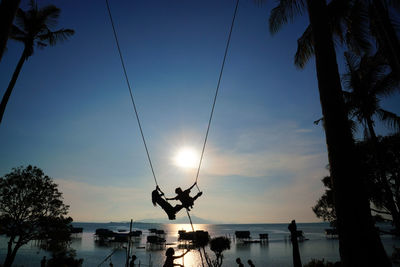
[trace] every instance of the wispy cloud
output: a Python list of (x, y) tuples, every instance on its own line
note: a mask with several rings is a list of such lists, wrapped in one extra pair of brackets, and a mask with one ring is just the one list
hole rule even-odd
[(212, 146), (207, 152), (207, 156), (205, 160), (204, 171), (209, 175), (218, 175), (222, 176), (237, 175), (248, 177), (262, 177), (269, 176), (278, 172), (285, 172), (300, 173), (323, 169), (327, 162), (325, 147), (322, 137), (317, 135), (309, 135), (302, 129), (299, 130), (294, 123), (287, 123), (271, 128), (261, 128), (254, 130), (244, 131), (232, 140), (230, 147), (224, 147)]

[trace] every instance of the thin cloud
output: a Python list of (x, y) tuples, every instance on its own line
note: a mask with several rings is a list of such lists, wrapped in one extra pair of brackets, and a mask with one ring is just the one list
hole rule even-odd
[(316, 169), (317, 170), (323, 169), (327, 162), (326, 150), (321, 136), (303, 135), (303, 129), (297, 129), (292, 123), (288, 123), (272, 128), (265, 128), (241, 133), (236, 139), (232, 141), (231, 147), (227, 149), (215, 146), (209, 149), (205, 162), (204, 169), (207, 175), (229, 176), (236, 175), (247, 177), (264, 177), (279, 172), (306, 173)]

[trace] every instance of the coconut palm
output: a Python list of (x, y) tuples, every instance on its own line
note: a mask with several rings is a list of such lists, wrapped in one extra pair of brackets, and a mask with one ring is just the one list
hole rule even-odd
[(54, 46), (59, 42), (67, 39), (74, 34), (74, 31), (70, 29), (59, 29), (54, 31), (50, 28), (56, 26), (58, 18), (61, 10), (53, 5), (49, 5), (39, 9), (35, 1), (30, 1), (30, 10), (26, 11), (18, 9), (16, 16), (16, 21), (14, 26), (13, 26), (11, 35), (12, 39), (22, 42), (24, 45), (24, 49), (13, 74), (0, 105), (0, 125), (2, 120), (6, 106), (23, 65), (26, 60), (33, 55), (35, 47), (43, 48), (49, 45)]
[[(361, 54), (366, 51), (369, 51), (371, 47), (369, 31), (367, 26), (368, 22), (368, 10), (364, 4), (356, 0), (331, 0), (327, 6), (327, 18), (329, 26), (332, 31), (332, 36), (334, 40), (334, 44), (347, 45), (354, 53)], [(294, 62), (296, 66), (302, 69), (314, 54), (314, 41), (312, 35), (312, 29), (310, 24), (308, 26), (297, 42), (298, 44), (296, 53), (294, 58)], [(297, 7), (293, 10), (285, 10), (284, 5), (279, 5), (272, 10), (269, 20), (269, 28), (271, 33), (274, 34), (279, 31), (283, 24), (288, 23), (288, 18), (284, 18), (287, 16), (292, 16), (301, 15), (304, 11), (304, 3), (302, 8)], [(305, 1), (297, 1), (300, 3)], [(295, 1), (288, 1), (291, 2), (297, 2)]]
[[(374, 157), (378, 166), (382, 166), (383, 160), (382, 154), (379, 148), (379, 141), (376, 135), (374, 127), (374, 118), (377, 117), (399, 132), (400, 128), (400, 117), (393, 113), (385, 110), (380, 106), (380, 99), (391, 94), (398, 89), (398, 81), (395, 76), (395, 72), (389, 72), (385, 60), (380, 52), (372, 56), (365, 55), (361, 59), (353, 54), (349, 53), (345, 53), (346, 64), (348, 72), (343, 78), (345, 86), (348, 91), (343, 92), (350, 112), (349, 116), (354, 118), (363, 126), (366, 139), (370, 139), (372, 145)], [(378, 177), (384, 191), (384, 198), (388, 209), (393, 219), (394, 224), (398, 233), (400, 233), (400, 212), (395, 202), (392, 190), (384, 170), (381, 168)]]
[[(399, 42), (389, 9), (400, 10), (400, 0), (331, 0), (328, 5), (328, 17), (330, 26), (331, 26), (333, 35), (337, 44), (346, 44), (350, 50), (358, 55), (369, 52), (371, 48), (371, 37), (373, 36), (378, 47), (382, 52), (398, 80), (400, 80), (400, 46)], [(300, 68), (303, 68), (310, 58), (314, 55), (312, 33), (311, 27), (309, 25), (298, 41), (298, 45), (295, 57), (295, 65)], [(270, 30), (275, 33), (281, 24), (271, 24)], [(276, 10), (271, 15), (272, 19), (274, 15), (278, 15), (282, 11)]]
[(378, 117), (390, 127), (398, 131), (400, 130), (400, 117), (393, 113), (383, 109), (380, 105), (381, 98), (385, 97), (390, 95), (399, 89), (397, 80), (394, 73), (388, 71), (385, 60), (379, 52), (372, 56), (365, 55), (361, 58), (349, 52), (345, 52), (345, 57), (347, 72), (343, 77), (344, 86), (348, 90), (344, 92), (345, 99), (349, 109), (349, 116), (355, 118), (364, 128), (365, 136), (375, 139), (377, 138), (374, 128), (374, 117)]
[(270, 25), (277, 25), (276, 29), (291, 20), (297, 15), (308, 12), (313, 42), (312, 47), (315, 55), (319, 94), (324, 121), (330, 169), (330, 174), (334, 190), (335, 206), (338, 219), (339, 243), (342, 266), (391, 266), (378, 234), (375, 229), (369, 207), (369, 202), (364, 189), (359, 187), (362, 183), (362, 174), (359, 162), (356, 156), (352, 135), (343, 98), (333, 39), (333, 33), (329, 18), (328, 8), (325, 0), (280, 0), (278, 6), (271, 12)]
[(400, 80), (400, 45), (398, 37), (390, 15), (389, 6), (393, 6), (396, 10), (400, 10), (400, 0), (369, 0), (369, 11), (371, 26), (371, 31), (374, 36), (377, 40), (378, 46), (381, 49), (398, 80)]

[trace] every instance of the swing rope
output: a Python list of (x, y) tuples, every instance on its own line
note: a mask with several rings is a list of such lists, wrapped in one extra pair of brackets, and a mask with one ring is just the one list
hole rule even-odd
[(221, 67), (214, 97), (211, 111), (209, 119), (206, 133), (203, 145), (198, 168), (195, 181), (196, 186), (199, 192), (200, 190), (197, 184), (198, 179), (201, 167), (204, 154), (210, 128), (215, 108), (217, 98), (219, 91), (220, 85), (222, 78), (223, 73), (226, 59), (230, 44), (231, 38), (232, 33), (237, 12), (239, 3), (239, 0), (237, 0), (232, 21), (230, 28), (228, 39), (226, 45), (223, 59)]
[(137, 122), (140, 130), (142, 140), (144, 145), (148, 160), (154, 180), (157, 187), (159, 188), (157, 180), (151, 159), (150, 155), (145, 138), (143, 131), (138, 113), (138, 112), (134, 99), (132, 91), (127, 73), (122, 53), (120, 47), (118, 38), (110, 8), (108, 0), (105, 0), (107, 8), (113, 31), (114, 36), (118, 51), (126, 82), (127, 86), (128, 87), (131, 100), (134, 110), (136, 117)]
[[(153, 166), (148, 148), (141, 124), (137, 108), (135, 102), (125, 65), (116, 30), (108, 0), (105, 0), (109, 17), (111, 24), (120, 59), (121, 64), (130, 96), (131, 100), (134, 110), (141, 135), (142, 140), (144, 145), (148, 160), (151, 170), (156, 186), (160, 192), (164, 195), (159, 186), (157, 180)], [(226, 60), (230, 44), (233, 29), (239, 4), (239, 0), (237, 0), (231, 25), (226, 45), (223, 59), (216, 88), (211, 111), (206, 132), (201, 154), (197, 171), (195, 180), (195, 184), (199, 192), (201, 192), (197, 184), (204, 155), (205, 149), (207, 142), (210, 128), (215, 108), (216, 102), (218, 95), (223, 73)], [(190, 215), (188, 209), (186, 209), (187, 214), (191, 225), (192, 231), (195, 232), (192, 220)], [(202, 262), (202, 266), (204, 266), (202, 254), (199, 247), (199, 250)]]
[[(195, 234), (195, 239), (196, 237), (195, 230), (193, 225), (191, 217), (189, 212), (188, 209), (186, 209), (187, 215), (189, 219), (194, 236)], [(202, 266), (204, 267), (204, 263), (202, 253), (200, 247), (198, 249), (200, 255)]]
[[(215, 108), (217, 97), (218, 95), (221, 82), (225, 64), (230, 44), (233, 28), (237, 13), (239, 2), (239, 0), (237, 0), (231, 24), (227, 41), (224, 53), (224, 55), (220, 71), (218, 81), (216, 88), (210, 115), (206, 132), (204, 141), (197, 171), (196, 176), (195, 183), (198, 190), (200, 193), (200, 190), (197, 184), (204, 155), (205, 149), (207, 142), (210, 128)], [(189, 212), (186, 208), (187, 215), (189, 219), (191, 226), (193, 232), (195, 233), (195, 231), (191, 217)], [(200, 254), (202, 265), (203, 267), (204, 265), (202, 253), (200, 247), (198, 250)]]
[[(129, 92), (133, 108), (135, 113), (137, 124), (138, 124), (141, 136), (145, 149), (150, 168), (157, 188), (162, 192), (158, 184), (148, 147), (146, 141), (138, 112), (129, 80), (126, 69), (116, 30), (110, 7), (108, 0), (105, 0), (107, 9), (113, 32), (116, 44), (120, 59), (121, 64), (126, 82)], [(200, 190), (197, 184), (207, 142), (210, 128), (215, 108), (216, 102), (218, 95), (223, 73), (226, 60), (230, 44), (233, 29), (239, 4), (239, 0), (237, 0), (234, 12), (226, 45), (223, 59), (216, 88), (211, 111), (206, 132), (204, 140), (201, 154), (197, 171), (195, 181), (196, 186), (199, 192)]]

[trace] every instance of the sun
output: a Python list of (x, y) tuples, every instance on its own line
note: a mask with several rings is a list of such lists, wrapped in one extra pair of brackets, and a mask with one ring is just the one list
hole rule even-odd
[(191, 148), (186, 147), (180, 149), (174, 158), (174, 163), (178, 166), (184, 168), (196, 168), (198, 165), (199, 158), (198, 155), (195, 150)]

